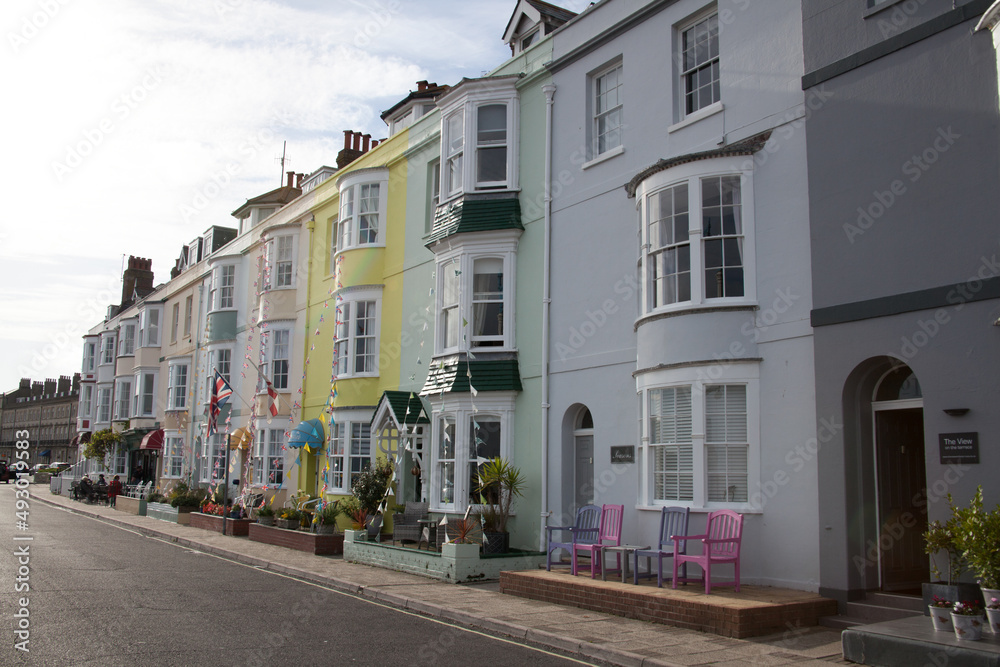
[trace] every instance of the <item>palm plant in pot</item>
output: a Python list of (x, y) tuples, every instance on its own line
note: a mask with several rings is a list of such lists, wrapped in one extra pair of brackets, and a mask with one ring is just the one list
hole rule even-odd
[(343, 512), (336, 501), (325, 504), (314, 516), (313, 521), (316, 528), (316, 534), (335, 534), (337, 527), (337, 519)]
[(514, 498), (523, 495), (525, 481), (519, 469), (503, 458), (496, 457), (483, 464), (478, 471), (478, 485), (482, 507), (481, 512), (483, 536), (483, 554), (504, 553), (509, 550), (509, 534), (507, 530), (507, 524), (512, 512)]

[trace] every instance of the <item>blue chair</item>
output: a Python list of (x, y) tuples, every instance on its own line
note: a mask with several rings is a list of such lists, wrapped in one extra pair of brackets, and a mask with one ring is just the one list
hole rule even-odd
[[(561, 548), (573, 554), (576, 544), (596, 544), (599, 537), (602, 509), (595, 505), (586, 505), (577, 510), (574, 526), (547, 526), (547, 570), (551, 572), (552, 562), (552, 555), (554, 551)], [(567, 538), (564, 534), (557, 539), (552, 534), (557, 531), (570, 534)]]
[[(673, 536), (682, 536), (687, 535), (689, 515), (689, 508), (675, 507), (662, 507), (661, 514), (659, 536), (659, 542), (657, 548), (646, 550), (638, 550), (634, 552), (633, 561), (634, 584), (638, 584), (639, 578), (651, 578), (653, 574), (651, 561), (654, 557), (657, 561), (657, 586), (662, 588), (663, 582), (663, 558), (673, 558), (675, 551)], [(647, 561), (647, 574), (639, 575), (639, 557), (645, 557)], [(678, 553), (686, 555), (686, 540), (679, 541)], [(687, 578), (686, 564), (683, 564), (682, 578)]]

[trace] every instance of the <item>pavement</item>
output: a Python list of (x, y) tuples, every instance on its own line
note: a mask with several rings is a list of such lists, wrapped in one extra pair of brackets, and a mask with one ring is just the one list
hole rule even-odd
[(343, 561), (341, 556), (318, 556), (282, 547), (253, 542), (244, 537), (234, 537), (142, 516), (135, 516), (101, 505), (90, 505), (51, 493), (43, 484), (31, 486), (33, 499), (126, 529), (240, 563), (292, 577), (441, 620), (510, 637), (571, 654), (582, 660), (607, 664), (646, 667), (781, 665), (852, 665), (841, 658), (841, 631), (820, 627), (791, 629), (783, 633), (750, 639), (733, 639), (580, 609), (500, 594), (496, 585), (458, 585), (415, 575)]

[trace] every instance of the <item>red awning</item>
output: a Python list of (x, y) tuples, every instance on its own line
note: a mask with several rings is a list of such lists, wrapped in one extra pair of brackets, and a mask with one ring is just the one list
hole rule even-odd
[(160, 451), (163, 449), (164, 435), (164, 431), (161, 429), (157, 429), (146, 434), (142, 440), (139, 449), (142, 450), (151, 450)]

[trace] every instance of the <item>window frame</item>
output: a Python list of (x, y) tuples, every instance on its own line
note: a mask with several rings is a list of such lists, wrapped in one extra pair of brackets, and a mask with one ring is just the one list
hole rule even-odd
[(99, 348), (99, 337), (97, 341), (86, 341), (84, 344), (84, 349), (82, 367), (83, 374), (92, 374), (96, 372)]
[(99, 424), (109, 424), (111, 421), (112, 413), (113, 385), (105, 385), (97, 387), (97, 400), (95, 422)]
[[(350, 249), (385, 246), (388, 200), (388, 170), (384, 168), (358, 170), (344, 176), (338, 183), (340, 201), (339, 208), (339, 218), (330, 224), (335, 224), (336, 250), (335, 255)], [(369, 236), (363, 239), (361, 226), (363, 219), (368, 219), (369, 224), (374, 221), (373, 238), (369, 227)], [(370, 206), (374, 202), (376, 209), (362, 210), (365, 202)], [(377, 197), (372, 195), (372, 187), (378, 187)], [(334, 260), (331, 270), (335, 264)]]
[[(282, 449), (286, 446), (285, 430), (278, 428), (261, 428), (253, 445), (253, 487), (280, 487), (284, 480), (284, 457)], [(278, 473), (275, 478), (270, 477), (272, 472)]]
[(93, 412), (94, 389), (94, 385), (90, 384), (82, 384), (81, 389), (78, 416), (82, 419), (91, 419)]
[(100, 365), (110, 365), (115, 363), (116, 357), (116, 338), (114, 334), (109, 332), (101, 335)]
[(161, 475), (162, 478), (178, 479), (183, 476), (183, 460), (184, 438), (183, 434), (179, 431), (165, 431), (164, 435), (163, 450), (163, 461)]
[[(330, 476), (326, 481), (328, 488), (327, 493), (336, 494), (350, 494), (352, 482), (365, 464), (373, 464), (376, 458), (376, 450), (373, 432), (371, 428), (372, 411), (363, 410), (339, 410), (333, 413), (326, 457), (330, 472)], [(364, 447), (364, 434), (367, 428), (367, 452), (363, 451)]]
[[(460, 245), (436, 256), (435, 287), (435, 356), (470, 350), (506, 352), (515, 351), (515, 318), (516, 254), (517, 238), (509, 234), (484, 232), (473, 242)], [(475, 335), (475, 271), (476, 260), (498, 259), (502, 261), (503, 276), (501, 290), (502, 333), (498, 335)], [(449, 276), (449, 270), (459, 275), (457, 301), (444, 302), (449, 293), (445, 288), (445, 282)], [(447, 337), (446, 319), (452, 310), (456, 311), (458, 328), (457, 340), (451, 345)], [(499, 345), (481, 345), (480, 342), (499, 343)]]
[(115, 384), (115, 391), (113, 413), (113, 420), (118, 421), (128, 420), (131, 416), (132, 390), (132, 376), (116, 379)]
[[(624, 130), (623, 113), (624, 105), (622, 97), (623, 79), (623, 60), (620, 55), (613, 61), (592, 72), (588, 77), (589, 83), (589, 140), (590, 160), (597, 160), (610, 157), (624, 152), (623, 128)], [(601, 95), (599, 87), (601, 80), (615, 72), (619, 73), (615, 88), (618, 102), (612, 109), (600, 111), (599, 106)], [(601, 150), (600, 145), (600, 118), (611, 116), (615, 111), (619, 112), (617, 129), (618, 142), (614, 145)]]
[(160, 347), (161, 341), (162, 307), (158, 306), (147, 306), (140, 312), (139, 327), (141, 343), (141, 347)]
[[(427, 491), (430, 504), (430, 511), (456, 513), (477, 505), (471, 496), (474, 491), (471, 466), (475, 464), (471, 457), (472, 434), (474, 423), (498, 423), (500, 428), (498, 456), (509, 460), (512, 448), (511, 440), (514, 427), (514, 410), (515, 392), (495, 392), (488, 396), (481, 394), (473, 401), (472, 397), (463, 398), (445, 397), (428, 397), (432, 405), (431, 431), (429, 435), (430, 477)], [(454, 425), (451, 458), (442, 456), (441, 446), (447, 423)], [(445, 489), (445, 466), (452, 465), (450, 502), (441, 494)]]
[[(202, 441), (201, 453), (200, 480), (204, 483), (220, 482), (225, 480), (225, 468), (228, 464), (228, 446), (225, 440), (226, 436), (225, 432), (218, 432), (212, 435), (204, 437)], [(215, 477), (211, 474), (216, 470), (216, 463), (219, 464), (221, 476)]]
[[(381, 312), (382, 288), (365, 288), (354, 290), (348, 289), (338, 293), (339, 301), (336, 308), (335, 331), (335, 339), (333, 349), (335, 371), (338, 378), (378, 377), (380, 373)], [(359, 335), (357, 329), (358, 321), (357, 317), (358, 305), (362, 303), (375, 310), (369, 317), (366, 312), (366, 319), (370, 322), (372, 329), (362, 338), (372, 341), (372, 350), (365, 350), (365, 356), (372, 359), (371, 370), (357, 372)]]
[[(662, 313), (699, 308), (733, 305), (756, 305), (756, 262), (752, 160), (735, 157), (709, 159), (686, 164), (650, 176), (637, 188), (636, 195), (640, 233), (641, 317)], [(742, 244), (742, 256), (743, 296), (708, 297), (705, 286), (705, 242), (703, 220), (702, 187), (704, 180), (728, 176), (740, 176), (740, 217)], [(666, 247), (653, 248), (650, 229), (652, 222), (651, 198), (682, 184), (687, 184), (690, 296), (688, 300), (656, 304), (654, 300), (656, 292), (652, 283), (656, 278), (652, 259)]]
[[(294, 289), (296, 283), (295, 270), (297, 255), (297, 234), (282, 234), (268, 240), (268, 254), (271, 265), (270, 279), (268, 289)], [(288, 256), (286, 260), (281, 258), (282, 246), (283, 242), (287, 243)]]
[(205, 396), (204, 400), (206, 404), (210, 402), (214, 386), (214, 371), (218, 366), (221, 375), (232, 387), (232, 348), (228, 346), (214, 347), (208, 350), (206, 379), (205, 382)]
[(184, 321), (184, 331), (183, 335), (188, 338), (191, 334), (192, 329), (193, 307), (193, 295), (188, 295), (185, 300)]
[[(679, 122), (692, 117), (700, 117), (722, 103), (721, 88), (721, 23), (717, 5), (713, 3), (676, 26), (675, 33), (677, 72), (677, 118)], [(685, 41), (686, 33), (715, 18), (715, 27), (716, 55), (701, 63), (696, 63), (693, 68), (685, 68)], [(712, 67), (714, 62), (719, 76), (710, 82), (718, 89), (718, 97), (707, 104), (701, 105), (689, 110), (688, 101), (691, 92), (688, 88), (689, 76), (694, 75), (708, 67)], [(699, 86), (694, 90), (699, 90), (704, 86)]]
[[(182, 359), (173, 359), (168, 362), (168, 378), (167, 395), (165, 411), (187, 410), (188, 405), (187, 396), (190, 383), (190, 361), (187, 357)], [(178, 382), (183, 377), (183, 383)], [(179, 371), (183, 368), (183, 374)]]
[[(743, 512), (759, 512), (762, 508), (762, 500), (753, 483), (760, 478), (760, 392), (759, 369), (757, 364), (740, 364), (722, 368), (715, 366), (699, 366), (642, 373), (637, 377), (637, 389), (640, 406), (639, 481), (638, 506), (642, 509), (657, 509), (666, 505), (677, 505), (697, 510), (731, 509)], [(746, 445), (746, 501), (709, 500), (709, 450), (720, 443), (709, 442), (707, 414), (708, 395), (706, 388), (720, 386), (745, 386), (745, 422), (747, 443), (729, 443)], [(655, 453), (659, 443), (652, 442), (651, 425), (652, 410), (650, 401), (654, 391), (689, 386), (691, 398), (691, 453), (692, 499), (655, 498)]]
[(125, 322), (120, 323), (119, 331), (118, 350), (118, 356), (134, 356), (135, 352), (137, 320), (130, 320)]
[[(134, 375), (133, 386), (134, 395), (132, 416), (136, 418), (148, 418), (155, 417), (156, 407), (158, 370), (142, 369), (138, 369)], [(146, 377), (152, 377), (148, 392), (144, 389)], [(148, 396), (150, 408), (147, 412), (144, 408)]]
[[(261, 335), (266, 337), (263, 360), (260, 368), (262, 377), (267, 379), (271, 382), (274, 389), (278, 391), (289, 391), (291, 379), (291, 361), (293, 357), (293, 351), (294, 339), (291, 326), (282, 324), (271, 326)], [(278, 382), (274, 373), (274, 361), (283, 361), (282, 382)], [(278, 350), (285, 352), (288, 356), (276, 357), (275, 346), (286, 346), (287, 350)], [(260, 381), (257, 389), (258, 393), (267, 393), (266, 382)], [(283, 343), (278, 339), (284, 339)]]

